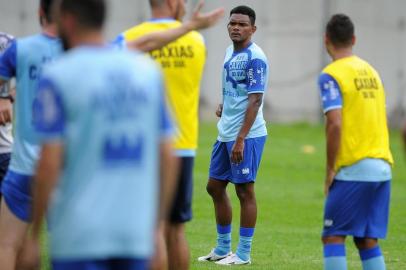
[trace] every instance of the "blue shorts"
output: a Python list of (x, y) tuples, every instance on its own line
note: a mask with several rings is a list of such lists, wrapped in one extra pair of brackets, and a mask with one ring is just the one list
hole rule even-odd
[(235, 141), (225, 142), (216, 141), (213, 147), (209, 173), (210, 178), (218, 180), (229, 181), (235, 184), (239, 184), (255, 182), (257, 173), (260, 163), (266, 139), (266, 135), (262, 137), (245, 139), (244, 146), (243, 161), (239, 164), (233, 164), (230, 159), (232, 147), (233, 147)]
[(52, 262), (53, 270), (119, 270), (147, 270), (149, 266), (149, 260), (129, 259), (107, 259), (105, 260), (53, 260)]
[(181, 160), (179, 177), (176, 190), (175, 191), (175, 196), (174, 200), (170, 214), (169, 221), (172, 223), (184, 223), (192, 219), (192, 205), (193, 183), (193, 175), (194, 157), (181, 157), (180, 160)]
[(334, 180), (325, 204), (323, 236), (345, 236), (349, 235), (360, 238), (386, 238), (389, 213), (389, 209), (391, 181), (373, 182), (345, 181)]
[(32, 196), (32, 176), (28, 175), (24, 175), (8, 170), (1, 187), (1, 192), (7, 205), (10, 210), (16, 217), (25, 222), (30, 222), (31, 218)]

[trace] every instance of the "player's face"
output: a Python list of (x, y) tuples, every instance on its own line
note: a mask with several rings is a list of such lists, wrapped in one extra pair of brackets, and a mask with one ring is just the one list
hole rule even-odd
[(251, 39), (251, 37), (256, 30), (256, 26), (251, 24), (251, 23), (250, 19), (248, 15), (238, 14), (233, 14), (230, 16), (230, 20), (228, 24), (228, 30), (230, 38), (234, 43), (243, 43)]

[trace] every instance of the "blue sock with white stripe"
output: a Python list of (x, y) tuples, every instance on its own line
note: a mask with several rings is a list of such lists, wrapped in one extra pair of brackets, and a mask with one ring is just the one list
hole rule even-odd
[(325, 245), (324, 246), (324, 270), (346, 270), (347, 268), (346, 256), (345, 249), (345, 245), (343, 244), (327, 244)]
[(250, 258), (251, 249), (253, 236), (255, 228), (247, 228), (241, 227), (240, 230), (240, 236), (239, 243), (237, 249), (236, 254), (241, 260), (248, 261)]
[(222, 256), (228, 254), (231, 250), (231, 225), (222, 226), (222, 225), (217, 224), (217, 235), (218, 233), (217, 240), (217, 246), (214, 251), (216, 254)]
[(363, 270), (384, 270), (387, 268), (386, 267), (382, 253), (379, 246), (375, 247), (371, 249), (361, 250), (359, 252), (362, 262)]

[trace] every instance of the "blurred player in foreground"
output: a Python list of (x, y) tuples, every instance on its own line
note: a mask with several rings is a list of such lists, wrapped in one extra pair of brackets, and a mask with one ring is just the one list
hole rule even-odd
[[(239, 6), (231, 10), (228, 27), (229, 36), (233, 43), (226, 51), (223, 74), (223, 102), (217, 112), (217, 116), (221, 117), (218, 125), (219, 135), (213, 148), (210, 166), (209, 180), (207, 186), (207, 190), (213, 200), (217, 225), (217, 246), (208, 255), (198, 258), (199, 261), (219, 261), (215, 263), (223, 265), (239, 265), (251, 263), (250, 253), (257, 215), (257, 209), (254, 186), (267, 134), (266, 124), (263, 117), (262, 108), (264, 92), (267, 90), (269, 69), (267, 59), (261, 48), (251, 41), (252, 36), (256, 30), (255, 22), (256, 18), (255, 11), (246, 6)], [(231, 254), (231, 231), (232, 213), (231, 204), (225, 188), (230, 182), (234, 184), (241, 208), (240, 237), (236, 254)]]
[[(13, 141), (12, 132), (12, 111), (13, 113), (12, 103), (14, 99), (14, 95), (10, 88), (10, 83), (0, 86), (0, 108), (2, 109), (0, 112), (0, 188), (3, 179), (6, 173), (8, 168), (11, 155), (11, 149)], [(0, 55), (10, 46), (14, 38), (6, 33), (0, 32)], [(1, 192), (0, 194), (0, 200), (1, 198)]]
[[(200, 87), (206, 56), (206, 49), (202, 35), (197, 32), (192, 32), (158, 50), (150, 52), (151, 57), (162, 67), (168, 100), (177, 126), (177, 132), (174, 144), (175, 154), (180, 160), (180, 171), (174, 201), (169, 214), (169, 222), (163, 225), (159, 242), (159, 258), (154, 265), (155, 269), (164, 268), (168, 262), (170, 270), (186, 270), (189, 266), (189, 250), (185, 234), (185, 223), (192, 219), (193, 166), (198, 140), (198, 111)], [(150, 0), (152, 15), (151, 19), (124, 32), (119, 38), (128, 42), (138, 39), (146, 34), (179, 27), (185, 14), (185, 0)], [(165, 239), (167, 248), (165, 252)]]
[[(160, 73), (153, 62), (141, 55), (126, 51), (119, 51), (107, 46), (102, 35), (106, 12), (105, 0), (62, 0), (59, 8), (60, 12), (58, 22), (60, 38), (68, 52), (44, 69), (34, 105), (34, 122), (40, 137), (42, 148), (35, 180), (33, 212), (33, 236), (36, 241), (39, 237), (41, 224), (49, 203), (50, 249), (53, 269), (124, 269), (146, 269), (154, 249), (153, 242), (157, 220), (163, 219), (170, 201), (175, 180), (174, 159), (171, 146), (172, 126), (165, 108), (163, 84)], [(56, 196), (50, 201), (52, 192)]]
[(324, 226), (322, 240), (324, 244), (324, 270), (342, 270), (347, 269), (345, 247), (346, 236), (353, 236), (354, 242), (358, 249), (364, 270), (382, 270), (386, 269), (383, 255), (378, 244), (378, 238), (386, 238), (389, 210), (391, 178), (391, 166), (393, 160), (389, 147), (389, 142), (385, 104), (385, 91), (380, 76), (370, 64), (353, 54), (353, 47), (355, 43), (354, 26), (350, 18), (342, 14), (333, 15), (326, 27), (325, 44), (327, 51), (334, 61), (323, 70), (319, 78), (319, 83), (326, 121), (327, 160), (325, 186), (326, 200), (324, 214)]

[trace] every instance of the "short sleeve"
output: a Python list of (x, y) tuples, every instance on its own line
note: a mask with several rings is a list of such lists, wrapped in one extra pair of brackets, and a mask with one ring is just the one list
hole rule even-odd
[(16, 40), (13, 40), (11, 44), (4, 52), (0, 57), (0, 77), (6, 80), (8, 80), (15, 76), (16, 74), (17, 51), (17, 45)]
[(254, 59), (250, 61), (247, 72), (247, 77), (248, 81), (247, 84), (247, 88), (248, 94), (253, 93), (262, 93), (267, 89), (265, 89), (267, 81), (267, 69), (268, 69), (267, 65), (264, 60), (258, 59)]
[(341, 91), (339, 86), (337, 82), (331, 75), (324, 73), (322, 73), (319, 78), (319, 86), (321, 98), (322, 100), (323, 112), (326, 113), (331, 110), (335, 109), (339, 109), (342, 108), (342, 100)]
[(33, 106), (33, 114), (34, 124), (35, 128), (43, 141), (58, 140), (63, 136), (65, 127), (65, 112), (63, 106), (62, 98), (60, 93), (55, 85), (50, 79), (42, 78), (39, 83), (39, 86), (37, 90), (36, 95)]

